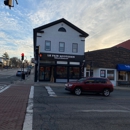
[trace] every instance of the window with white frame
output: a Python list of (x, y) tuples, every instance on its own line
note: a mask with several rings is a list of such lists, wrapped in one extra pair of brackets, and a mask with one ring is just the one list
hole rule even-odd
[(107, 78), (110, 80), (114, 80), (114, 70), (107, 70)]
[(60, 52), (64, 52), (65, 50), (65, 43), (63, 42), (59, 42), (59, 50)]
[(51, 41), (45, 41), (45, 49), (46, 51), (50, 51), (51, 49)]
[(73, 43), (72, 46), (72, 51), (73, 53), (77, 53), (78, 51), (78, 44), (77, 43)]

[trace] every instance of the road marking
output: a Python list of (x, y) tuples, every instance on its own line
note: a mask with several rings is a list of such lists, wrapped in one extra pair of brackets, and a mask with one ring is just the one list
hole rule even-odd
[(50, 86), (45, 86), (45, 88), (46, 88), (49, 95), (49, 96), (56, 97), (57, 97), (57, 96)]
[(9, 85), (7, 86), (5, 85), (1, 87), (0, 92), (1, 94), (3, 92), (11, 86)]
[(126, 110), (79, 110), (75, 112), (89, 112), (87, 113), (92, 112), (107, 113), (111, 112), (122, 113), (130, 113), (130, 111)]
[(32, 130), (32, 126), (33, 116), (33, 104), (34, 90), (34, 86), (31, 86), (30, 95), (29, 96), (27, 110), (26, 108), (26, 113), (24, 122), (23, 126), (23, 130)]

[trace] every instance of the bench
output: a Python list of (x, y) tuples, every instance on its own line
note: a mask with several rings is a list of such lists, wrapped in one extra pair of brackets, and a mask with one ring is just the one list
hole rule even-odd
[(118, 86), (130, 86), (130, 81), (117, 81)]

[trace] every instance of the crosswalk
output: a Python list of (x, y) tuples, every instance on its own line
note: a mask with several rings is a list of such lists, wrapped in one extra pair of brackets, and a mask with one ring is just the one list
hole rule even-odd
[(6, 82), (0, 82), (0, 93), (1, 93), (7, 89), (8, 88), (10, 87), (8, 87), (10, 84)]
[[(46, 89), (49, 96), (53, 97), (57, 97), (56, 93), (54, 92), (50, 86), (45, 86)], [(10, 87), (10, 85), (5, 83), (0, 83), (0, 93), (4, 92), (4, 91)]]
[(4, 92), (4, 91), (10, 87), (10, 85), (8, 84), (0, 83), (0, 93)]
[(49, 95), (49, 96), (53, 97), (57, 97), (57, 96), (50, 86), (45, 86), (46, 89)]

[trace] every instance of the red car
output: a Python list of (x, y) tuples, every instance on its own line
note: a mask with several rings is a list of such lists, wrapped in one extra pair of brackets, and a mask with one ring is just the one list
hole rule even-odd
[(65, 90), (69, 91), (76, 94), (77, 95), (81, 95), (82, 92), (92, 92), (99, 93), (103, 93), (104, 96), (109, 96), (110, 94), (113, 90), (113, 85), (108, 78), (91, 77), (90, 77), (88, 78), (82, 78), (74, 82), (69, 82), (66, 84), (65, 85)]

